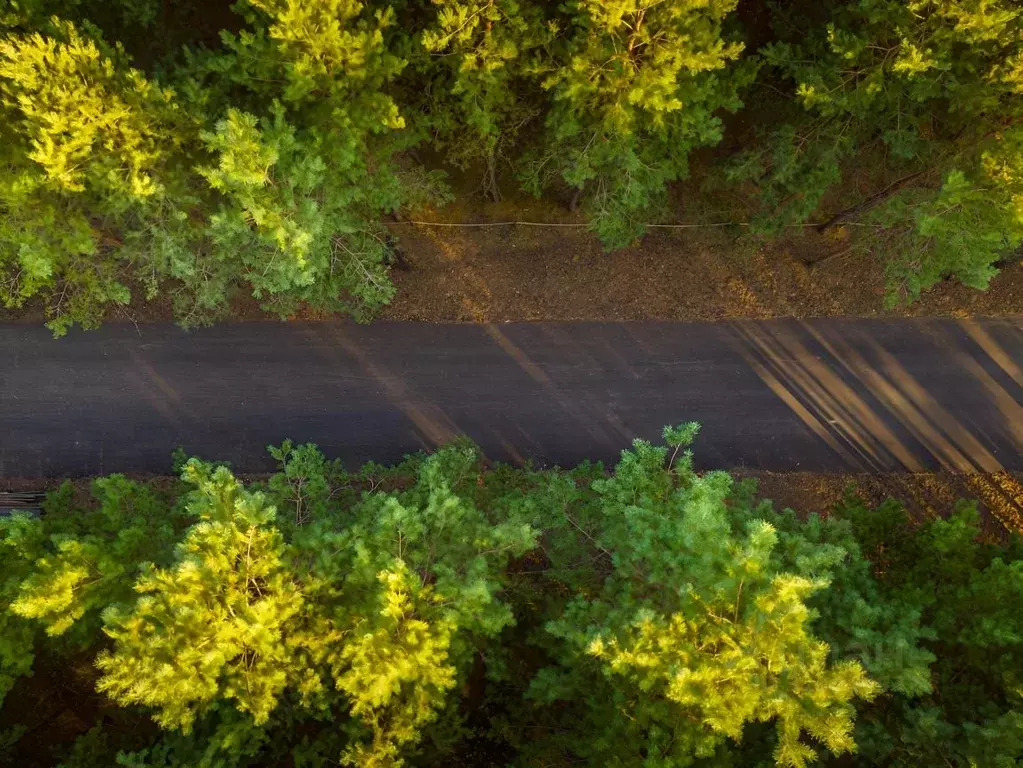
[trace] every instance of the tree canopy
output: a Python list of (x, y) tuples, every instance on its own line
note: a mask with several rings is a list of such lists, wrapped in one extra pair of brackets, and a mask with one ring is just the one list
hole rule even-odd
[(568, 471), (488, 466), (471, 443), (458, 443), (389, 468), (372, 464), (350, 473), (310, 445), (270, 447), (281, 468), (269, 479), (245, 484), (226, 467), (191, 458), (179, 478), (140, 483), (116, 475), (95, 480), (89, 493), (68, 483), (48, 497), (43, 515), (0, 518), (0, 585), (5, 599), (0, 619), (0, 755), (21, 765), (228, 766), (293, 765), (570, 765), (586, 762), (628, 766), (1015, 765), (1020, 759), (1023, 569), (1019, 540), (985, 534), (974, 506), (962, 503), (945, 519), (917, 522), (894, 500), (874, 510), (851, 496), (825, 517), (778, 509), (724, 472), (695, 473), (688, 448), (696, 426), (666, 429), (663, 447), (637, 441), (610, 472), (590, 463)]
[(708, 205), (693, 181), (682, 198), (672, 192), (697, 164), (707, 185), (729, 187), (733, 219), (752, 215), (753, 231), (771, 237), (793, 226), (857, 224), (858, 241), (886, 264), (890, 302), (910, 301), (939, 280), (952, 277), (981, 290), (1023, 240), (1023, 173), (1019, 166), (1023, 93), (1023, 12), (1014, 0), (884, 0), (738, 4), (735, 0), (575, 0), (555, 5), (529, 0), (256, 0), (203, 4), (201, 25), (187, 15), (194, 4), (136, 0), (17, 0), (0, 12), (0, 297), (7, 308), (41, 302), (57, 334), (77, 323), (89, 328), (133, 302), (164, 297), (184, 326), (207, 323), (228, 313), (234, 300), (248, 294), (268, 311), (286, 317), (305, 307), (368, 319), (394, 296), (387, 266), (395, 259), (384, 217), (451, 196), (442, 178), (451, 169), (480, 178), (478, 189), (495, 200), (514, 187), (576, 208), (609, 249), (633, 243), (649, 224), (680, 219)]

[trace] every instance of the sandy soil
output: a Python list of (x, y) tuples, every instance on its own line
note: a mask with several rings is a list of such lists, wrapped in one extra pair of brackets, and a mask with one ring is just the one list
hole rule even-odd
[[(432, 322), (480, 322), (546, 320), (711, 320), (734, 318), (837, 316), (1007, 315), (1023, 312), (1023, 264), (1013, 264), (997, 276), (986, 293), (952, 282), (942, 283), (908, 308), (885, 309), (883, 267), (855, 244), (847, 231), (828, 237), (809, 232), (764, 245), (733, 228), (654, 230), (637, 245), (612, 253), (605, 252), (596, 237), (583, 229), (514, 226), (451, 228), (399, 223), (391, 226), (411, 267), (393, 272), (399, 294), (383, 316), (390, 319)], [(546, 219), (555, 218), (535, 210), (502, 210), (503, 206), (488, 206), (473, 220)], [(448, 211), (433, 214), (430, 221), (447, 221), (454, 218)], [(573, 221), (565, 215), (557, 223)]]

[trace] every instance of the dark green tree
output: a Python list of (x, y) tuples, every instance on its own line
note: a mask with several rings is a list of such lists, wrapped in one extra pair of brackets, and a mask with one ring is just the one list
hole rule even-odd
[(1012, 0), (979, 3), (960, 0), (885, 0), (880, 2), (827, 4), (830, 19), (824, 24), (781, 31), (782, 38), (761, 51), (772, 77), (781, 73), (801, 109), (766, 139), (743, 154), (730, 172), (734, 179), (752, 179), (764, 212), (759, 224), (765, 232), (810, 219), (821, 207), (826, 195), (848, 179), (853, 170), (866, 166), (875, 180), (875, 192), (822, 222), (825, 228), (852, 220), (873, 234), (869, 241), (888, 264), (891, 301), (911, 300), (945, 276), (954, 276), (969, 286), (984, 289), (996, 271), (994, 263), (1023, 243), (1023, 226), (1019, 161), (1023, 42), (1023, 14)]
[(545, 19), (542, 5), (529, 0), (435, 0), (431, 4), (434, 16), (421, 35), (421, 44), (428, 62), (422, 75), (430, 80), (430, 98), (425, 106), (427, 130), (444, 145), (448, 161), (463, 168), (478, 163), (484, 167), (483, 191), (494, 200), (501, 200), (497, 169), (501, 162), (509, 162), (508, 154), (522, 134), (524, 126), (542, 116), (545, 106), (538, 75), (540, 48), (551, 43), (556, 31), (555, 22)]
[(933, 656), (930, 691), (893, 688), (896, 694), (864, 709), (858, 731), (863, 765), (907, 766), (926, 764), (1009, 767), (1023, 759), (1023, 656), (1023, 552), (1017, 537), (1006, 543), (991, 542), (981, 531), (976, 505), (962, 503), (947, 520), (939, 519), (921, 525), (912, 521), (901, 504), (891, 501), (874, 510), (853, 499), (840, 507), (837, 514), (849, 521), (860, 546), (873, 563), (881, 598), (918, 616), (925, 633), (922, 648)]

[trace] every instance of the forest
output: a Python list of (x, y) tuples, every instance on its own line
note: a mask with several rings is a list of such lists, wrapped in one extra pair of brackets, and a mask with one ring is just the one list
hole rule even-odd
[(852, 494), (825, 515), (778, 508), (726, 473), (693, 471), (694, 423), (664, 430), (662, 446), (637, 440), (610, 472), (597, 464), (547, 471), (488, 464), (466, 440), (387, 468), (373, 463), (349, 473), (310, 444), (269, 447), (280, 469), (272, 476), (243, 482), (224, 465), (176, 456), (179, 479), (142, 482), (116, 474), (51, 492), (41, 515), (0, 517), (0, 697), (0, 761), (16, 766), (428, 766), (809, 766), (1015, 766), (1023, 755), (1023, 551), (1019, 538), (995, 531), (965, 502), (934, 519), (914, 518), (895, 500), (872, 509)]
[(386, 223), (468, 193), (451, 176), (475, 178), (474, 196), (496, 200), (513, 189), (576, 213), (611, 251), (634, 242), (651, 226), (683, 221), (715, 200), (729, 200), (722, 218), (765, 240), (795, 229), (852, 228), (886, 278), (889, 304), (904, 304), (943, 279), (983, 289), (1023, 242), (1023, 10), (1015, 0), (470, 0), (239, 0), (235, 3), (146, 0), (3, 0), (0, 5), (0, 298), (9, 311), (39, 305), (54, 333), (96, 325), (129, 302), (166, 301), (185, 328), (228, 317), (233, 297), (247, 296), (272, 315), (286, 317), (303, 308), (369, 320), (395, 295), (389, 272), (401, 252)]
[[(40, 512), (0, 513), (0, 765), (149, 768), (484, 766), (676, 768), (930, 767), (1014, 768), (1023, 762), (1023, 541), (972, 501), (921, 510), (848, 492), (836, 505), (776, 505), (735, 473), (694, 469), (695, 422), (664, 429), (660, 444), (637, 439), (613, 467), (588, 462), (570, 469), (492, 463), (466, 438), (389, 465), (348, 466), (308, 443), (268, 446), (276, 472), (249, 476), (212, 457), (169, 456), (172, 475), (80, 477), (48, 492)], [(1023, 255), (1023, 3), (1008, 0), (0, 0), (0, 321), (43, 318), (54, 336), (132, 317), (125, 309), (155, 306), (185, 328), (258, 316), (369, 321), (393, 307), (398, 284), (426, 286), (407, 320), (438, 320), (420, 307), (443, 299), (464, 313), (439, 319), (496, 323), (473, 298), (491, 284), (462, 263), (432, 283), (407, 263), (402, 237), (414, 226), (457, 226), (449, 212), (550, 210), (544, 226), (581, 227), (604, 259), (634, 266), (582, 291), (572, 273), (512, 319), (550, 320), (556, 301), (603, 294), (597, 321), (637, 319), (623, 296), (644, 264), (672, 253), (673, 241), (653, 249), (657, 228), (715, 226), (763, 260), (791, 233), (820, 233), (871, 255), (846, 282), (871, 279), (870, 297), (904, 309), (941, 283), (981, 290)], [(708, 283), (698, 319), (800, 314), (790, 296), (821, 276), (766, 283), (764, 305), (742, 281), (731, 286), (738, 310), (715, 313), (725, 291), (682, 254), (650, 282)], [(598, 269), (538, 234), (526, 270), (547, 259)], [(977, 361), (1002, 414), (1010, 424), (1019, 403)], [(544, 372), (510, 342), (497, 343), (531, 375)], [(993, 362), (1018, 383), (1015, 360)], [(352, 353), (385, 390), (389, 382)], [(444, 281), (465, 289), (440, 298)]]

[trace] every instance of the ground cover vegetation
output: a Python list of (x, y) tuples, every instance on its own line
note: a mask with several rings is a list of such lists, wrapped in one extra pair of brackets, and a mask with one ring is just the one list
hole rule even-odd
[(913, 521), (897, 501), (870, 508), (851, 496), (825, 517), (778, 509), (725, 472), (694, 473), (690, 449), (695, 424), (665, 430), (663, 446), (637, 441), (610, 472), (598, 465), (547, 471), (487, 465), (470, 443), (457, 443), (390, 468), (370, 464), (350, 473), (309, 445), (270, 448), (280, 470), (267, 480), (243, 483), (226, 465), (179, 459), (180, 479), (143, 483), (115, 475), (96, 479), (89, 494), (67, 484), (49, 496), (42, 516), (16, 515), (0, 520), (0, 760), (13, 765), (122, 766), (516, 765), (725, 766), (888, 765), (1015, 766), (1022, 757), (1023, 561), (1019, 540), (982, 534), (975, 507), (963, 503), (943, 518)]
[(723, 190), (740, 205), (726, 212), (762, 238), (809, 223), (825, 229), (854, 226), (887, 270), (890, 301), (907, 301), (945, 277), (982, 289), (1023, 239), (1023, 9), (1013, 0), (833, 0), (824, 2), (745, 0), (251, 0), (194, 3), (154, 0), (4, 0), (0, 5), (0, 301), (10, 309), (41, 301), (54, 332), (95, 325), (130, 301), (162, 299), (185, 327), (224, 317), (233, 296), (250, 295), (269, 312), (285, 317), (303, 306), (368, 319), (394, 296), (388, 271), (396, 255), (384, 218), (451, 198), (444, 172), (454, 169), (477, 176), (481, 193), (496, 198), (511, 186), (577, 209), (609, 249), (634, 242), (651, 222), (684, 220), (695, 201), (669, 202), (669, 191), (698, 161), (708, 194)]

